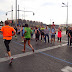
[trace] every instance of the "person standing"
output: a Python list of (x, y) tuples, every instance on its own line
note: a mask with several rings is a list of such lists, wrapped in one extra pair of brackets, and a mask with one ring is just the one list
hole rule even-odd
[(24, 49), (21, 51), (25, 52), (26, 43), (28, 40), (28, 45), (31, 47), (33, 52), (34, 52), (34, 49), (30, 43), (31, 35), (32, 31), (31, 28), (28, 27), (28, 24), (25, 24), (25, 29), (24, 27), (25, 32), (24, 37), (25, 35), (24, 42)]
[(35, 34), (36, 44), (38, 39), (39, 41), (40, 32), (36, 26), (35, 30)]
[(48, 44), (49, 42), (49, 29), (47, 27), (46, 25), (46, 29), (44, 29), (45, 41), (46, 44), (46, 35), (48, 38)]
[(44, 40), (44, 29), (45, 29), (43, 25), (40, 29), (41, 35), (41, 42), (43, 37)]
[(57, 34), (58, 39), (58, 43), (60, 38), (60, 44), (61, 42), (62, 33), (61, 35), (62, 29), (61, 30), (59, 26), (58, 31), (58, 36)]
[[(1, 33), (2, 31), (4, 43), (6, 47), (8, 55), (10, 58), (10, 63), (12, 63), (13, 56), (12, 58), (11, 53), (9, 46), (9, 44), (12, 38), (12, 36), (14, 36), (16, 32), (14, 28), (10, 26), (9, 27), (9, 22), (7, 21), (5, 21), (5, 27), (4, 25), (1, 29)], [(13, 32), (13, 33), (12, 34), (12, 32)]]
[(68, 47), (70, 43), (70, 39), (69, 32), (71, 28), (72, 27), (68, 27), (67, 31), (66, 35), (67, 33), (68, 39), (68, 45), (67, 43)]
[(52, 40), (53, 38), (55, 43), (55, 37), (56, 31), (54, 26), (52, 24), (51, 31), (51, 44), (53, 40)]
[(72, 39), (72, 26), (70, 32), (69, 30), (70, 41), (70, 45), (71, 47)]

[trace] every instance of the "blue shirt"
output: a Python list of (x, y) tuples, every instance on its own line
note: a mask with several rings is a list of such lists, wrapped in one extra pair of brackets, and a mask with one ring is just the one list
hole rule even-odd
[[(54, 31), (55, 32), (55, 29), (52, 28), (51, 32), (52, 32), (51, 35), (55, 35)], [(54, 34), (53, 33), (54, 33)]]

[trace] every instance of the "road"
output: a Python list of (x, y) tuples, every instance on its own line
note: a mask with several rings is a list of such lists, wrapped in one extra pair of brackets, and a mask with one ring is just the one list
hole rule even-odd
[(62, 42), (60, 43), (57, 42), (57, 35), (56, 38), (56, 42), (52, 44), (50, 43), (46, 43), (39, 41), (38, 40), (38, 44), (36, 44), (35, 39), (31, 40), (31, 44), (32, 44), (35, 50), (34, 54), (31, 49), (27, 44), (26, 47), (26, 52), (24, 53), (21, 51), (23, 48), (24, 47), (22, 41), (21, 43), (21, 38), (22, 37), (18, 36), (18, 40), (16, 40), (13, 36), (13, 38), (10, 44), (10, 47), (12, 55), (14, 58), (13, 62), (11, 66), (8, 65), (9, 59), (8, 57), (5, 57), (5, 54), (6, 52), (2, 37), (0, 34), (0, 72), (72, 72), (72, 48), (69, 46), (67, 46), (67, 35), (66, 37), (65, 32), (63, 32), (62, 34), (63, 38), (62, 36)]

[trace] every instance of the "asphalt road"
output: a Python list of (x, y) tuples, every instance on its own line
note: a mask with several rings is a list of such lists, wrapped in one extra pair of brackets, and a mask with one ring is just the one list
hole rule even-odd
[(45, 43), (40, 41), (39, 40), (37, 45), (34, 39), (32, 41), (31, 39), (31, 44), (32, 44), (35, 50), (34, 54), (31, 49), (27, 44), (26, 47), (26, 52), (24, 53), (21, 51), (23, 48), (24, 47), (22, 41), (21, 43), (21, 38), (22, 37), (18, 36), (18, 40), (16, 40), (13, 36), (13, 38), (10, 44), (10, 47), (12, 55), (14, 58), (12, 65), (10, 67), (8, 63), (9, 63), (9, 58), (7, 57), (5, 57), (6, 50), (3, 42), (2, 36), (0, 34), (0, 72), (72, 72), (72, 48), (69, 46), (67, 46), (67, 35), (66, 37), (65, 32), (63, 32), (62, 35), (63, 36), (62, 39), (62, 43), (58, 43), (57, 40), (57, 35), (56, 38), (56, 42), (52, 44), (50, 43)]

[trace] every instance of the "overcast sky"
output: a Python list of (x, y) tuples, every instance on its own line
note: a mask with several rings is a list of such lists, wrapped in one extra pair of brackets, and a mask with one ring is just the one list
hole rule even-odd
[[(24, 10), (25, 8), (25, 11), (33, 11), (35, 14), (33, 17), (32, 13), (27, 12), (29, 13), (25, 12), (25, 19), (28, 20), (38, 21), (48, 24), (52, 23), (54, 20), (55, 24), (62, 24), (66, 23), (67, 13), (67, 7), (62, 7), (62, 3), (63, 1), (66, 5), (67, 3), (67, 1), (68, 1), (69, 11), (68, 9), (69, 12), (68, 17), (69, 15), (68, 23), (72, 23), (72, 0), (21, 0), (17, 0), (19, 2), (17, 4), (21, 5), (20, 6), (20, 10)], [(15, 16), (15, 8), (16, 10), (15, 6), (15, 2), (16, 0), (0, 0), (0, 22), (2, 20), (3, 21), (7, 19), (7, 18), (10, 19), (11, 19), (11, 13), (8, 13), (7, 17), (5, 14), (7, 11), (11, 11), (11, 7), (13, 4), (13, 11), (14, 9), (13, 14), (13, 19), (17, 18)], [(20, 12), (20, 18), (23, 19), (24, 19), (24, 12)]]

